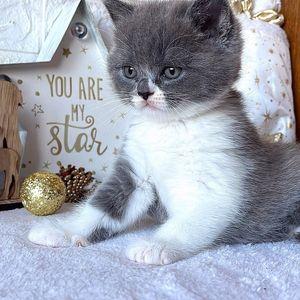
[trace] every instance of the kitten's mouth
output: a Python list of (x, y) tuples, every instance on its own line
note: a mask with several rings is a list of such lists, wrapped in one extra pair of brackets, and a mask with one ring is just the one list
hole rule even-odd
[(145, 106), (145, 108), (151, 110), (151, 111), (162, 110), (153, 104), (147, 102)]

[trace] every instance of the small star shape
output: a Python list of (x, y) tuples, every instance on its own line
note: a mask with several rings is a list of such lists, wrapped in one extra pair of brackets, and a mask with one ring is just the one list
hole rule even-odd
[(274, 50), (273, 49), (269, 49), (269, 53), (273, 54), (274, 52)]
[(92, 66), (90, 64), (88, 67), (88, 70), (92, 70)]
[(114, 148), (113, 155), (118, 155), (118, 151), (119, 152), (117, 148)]
[(37, 80), (42, 80), (42, 76), (40, 75), (38, 75), (37, 78)]
[(80, 52), (86, 54), (88, 49), (89, 48), (82, 47)]
[(40, 128), (40, 126), (41, 125), (37, 124), (35, 126), (36, 129)]
[(45, 113), (44, 112), (41, 105), (39, 105), (35, 104), (32, 110), (33, 114), (34, 112), (35, 117), (39, 114)]
[(264, 116), (264, 121), (267, 122), (272, 120), (271, 113), (267, 111), (263, 116)]
[(52, 164), (48, 161), (47, 161), (43, 163), (43, 167), (41, 168), (45, 169), (49, 169), (51, 165)]
[(255, 82), (258, 86), (260, 82), (260, 78), (256, 75), (255, 80)]
[(89, 162), (92, 163), (93, 161), (92, 157), (91, 159), (90, 157)]
[(120, 116), (120, 118), (124, 118), (123, 119), (126, 117), (126, 113), (121, 113)]
[(107, 166), (103, 166), (102, 169), (103, 172), (106, 172), (108, 168)]
[(72, 54), (72, 53), (69, 48), (63, 48), (63, 54), (61, 54), (67, 58), (70, 57), (68, 56)]

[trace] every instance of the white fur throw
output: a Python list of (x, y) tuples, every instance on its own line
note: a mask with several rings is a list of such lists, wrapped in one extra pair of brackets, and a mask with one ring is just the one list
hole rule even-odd
[(108, 241), (86, 248), (73, 248), (57, 249), (38, 246), (31, 244), (26, 237), (28, 230), (39, 218), (33, 216), (23, 209), (0, 213), (1, 232), (0, 237), (0, 267), (1, 271), (0, 290), (0, 298), (4, 300), (19, 299), (64, 299), (68, 300), (117, 299), (141, 299), (146, 300), (161, 299), (180, 300), (205, 299), (209, 300), (218, 299), (299, 299), (300, 291), (300, 244), (292, 242), (269, 244), (238, 246), (225, 246), (218, 249), (206, 251), (190, 259), (165, 267), (153, 267), (138, 265), (127, 260), (124, 254), (124, 250), (128, 244), (137, 238), (149, 235), (151, 230), (141, 230), (137, 232), (129, 233)]

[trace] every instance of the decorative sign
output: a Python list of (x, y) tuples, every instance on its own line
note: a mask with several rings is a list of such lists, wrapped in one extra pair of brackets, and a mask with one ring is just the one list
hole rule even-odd
[(65, 165), (71, 164), (95, 171), (97, 179), (102, 180), (109, 171), (113, 161), (119, 152), (122, 142), (122, 138), (127, 126), (127, 119), (131, 109), (122, 104), (112, 91), (105, 64), (107, 51), (105, 47), (99, 49), (92, 35), (87, 21), (84, 17), (77, 15), (73, 21), (80, 21), (87, 25), (89, 33), (85, 39), (75, 39), (68, 30), (51, 63), (28, 65), (19, 65), (1, 68), (1, 73), (5, 73), (17, 83), (23, 94), (24, 102), (20, 115), (21, 122), (28, 132), (27, 141), (22, 167), (22, 175), (26, 176), (36, 171), (42, 170), (58, 172), (57, 162), (61, 162)]

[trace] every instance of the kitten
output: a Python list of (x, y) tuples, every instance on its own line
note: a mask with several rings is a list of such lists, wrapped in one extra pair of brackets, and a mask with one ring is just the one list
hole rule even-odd
[(191, 256), (206, 248), (225, 243), (251, 243), (279, 241), (289, 238), (300, 224), (299, 212), (300, 204), (300, 151), (296, 145), (273, 145), (263, 142), (246, 116), (240, 95), (232, 88), (239, 77), (242, 46), (240, 27), (226, 0), (162, 1), (145, 2), (133, 5), (116, 0), (106, 0), (105, 3), (115, 24), (115, 43), (109, 57), (109, 68), (113, 83), (123, 102), (134, 107), (137, 115), (128, 132), (121, 155), (116, 163), (113, 175), (102, 185), (96, 193), (76, 210), (71, 217), (57, 220), (56, 224), (41, 225), (30, 230), (29, 239), (34, 243), (51, 246), (85, 245), (103, 240), (123, 231), (149, 213), (157, 216), (163, 222), (150, 240), (139, 241), (127, 250), (128, 259), (141, 263), (159, 265), (169, 264)]

